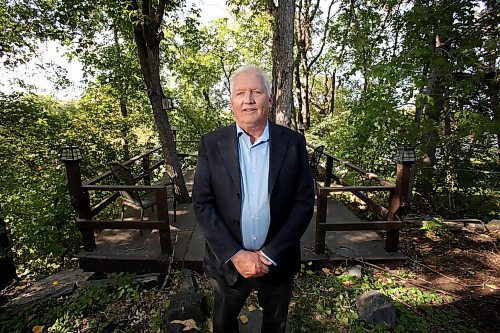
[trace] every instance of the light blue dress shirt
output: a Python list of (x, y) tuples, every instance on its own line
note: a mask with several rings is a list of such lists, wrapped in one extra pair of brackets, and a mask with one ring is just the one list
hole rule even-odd
[(262, 135), (252, 144), (249, 136), (237, 125), (240, 172), (241, 172), (242, 205), (241, 216), (241, 226), (243, 245), (246, 250), (259, 250), (263, 246), (266, 239), (270, 223), (270, 211), (268, 186), (269, 164), (269, 124), (267, 123)]

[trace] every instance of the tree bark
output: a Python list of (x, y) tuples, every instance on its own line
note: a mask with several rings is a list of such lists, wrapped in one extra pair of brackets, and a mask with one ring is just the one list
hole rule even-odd
[(277, 8), (274, 4), (272, 0), (268, 0), (268, 8), (275, 19), (272, 54), (273, 62), (272, 96), (273, 100), (273, 104), (270, 116), (277, 124), (290, 127), (291, 122), (291, 111), (293, 107), (293, 65), (294, 10), (295, 3), (291, 0), (279, 0)]
[[(123, 151), (124, 149), (123, 157), (126, 162), (130, 159), (130, 151), (129, 147), (128, 136), (129, 128), (127, 119), (128, 115), (126, 99), (126, 90), (122, 84), (120, 84), (119, 91), (119, 98), (120, 110), (123, 120), (120, 131), (122, 136), (123, 144)], [(117, 52), (119, 57), (121, 58), (122, 54), (120, 45), (118, 37), (118, 32), (115, 24), (113, 24), (113, 29), (114, 41)]]
[[(184, 180), (181, 167), (176, 150), (170, 125), (167, 113), (162, 109), (162, 100), (164, 96), (159, 74), (160, 64), (159, 50), (160, 42), (163, 38), (163, 34), (160, 30), (166, 3), (166, 0), (160, 0), (156, 11), (148, 0), (142, 0), (142, 8), (143, 20), (134, 26), (134, 38), (137, 46), (142, 73), (146, 84), (148, 96), (151, 104), (155, 121), (158, 131), (166, 166), (166, 172), (175, 184), (175, 196), (179, 202), (190, 202), (190, 198)], [(139, 9), (138, 1), (133, 0), (132, 5), (133, 9)]]

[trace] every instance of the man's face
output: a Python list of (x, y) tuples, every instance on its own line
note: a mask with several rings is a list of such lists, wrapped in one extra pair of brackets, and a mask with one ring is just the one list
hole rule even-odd
[(233, 89), (231, 97), (231, 107), (236, 121), (241, 128), (260, 126), (265, 126), (266, 121), (272, 101), (263, 83), (263, 80), (260, 75), (253, 71), (247, 71), (239, 74), (233, 81)]

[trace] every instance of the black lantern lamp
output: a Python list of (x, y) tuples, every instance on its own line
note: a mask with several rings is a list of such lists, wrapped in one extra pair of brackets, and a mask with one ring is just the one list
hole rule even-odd
[(415, 150), (412, 146), (408, 145), (403, 145), (405, 146), (399, 147), (397, 148), (395, 157), (395, 161), (399, 164), (412, 164), (416, 162)]
[(305, 128), (303, 124), (301, 123), (299, 123), (298, 126), (298, 131), (302, 134), (304, 135), (305, 133)]
[(78, 146), (63, 146), (61, 149), (61, 153), (60, 157), (61, 161), (66, 162), (77, 161), (81, 161), (82, 159), (82, 155)]
[(164, 97), (162, 100), (162, 106), (163, 110), (167, 111), (170, 110), (174, 109), (174, 106), (173, 99), (169, 97)]

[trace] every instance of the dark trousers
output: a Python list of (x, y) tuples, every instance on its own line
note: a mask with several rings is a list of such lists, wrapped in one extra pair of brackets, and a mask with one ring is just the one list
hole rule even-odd
[(293, 285), (293, 276), (289, 277), (277, 282), (270, 282), (259, 279), (246, 279), (240, 276), (237, 282), (233, 288), (212, 279), (214, 296), (213, 323), (213, 333), (237, 333), (239, 329), (238, 317), (241, 309), (252, 290), (257, 290), (259, 303), (263, 310), (263, 320), (261, 328), (261, 333), (276, 333), (285, 332), (288, 315), (288, 308), (292, 293)]

